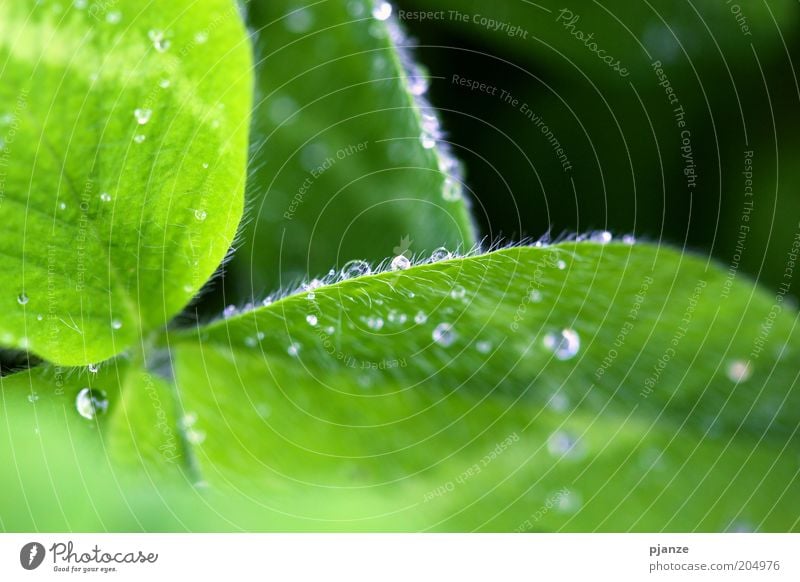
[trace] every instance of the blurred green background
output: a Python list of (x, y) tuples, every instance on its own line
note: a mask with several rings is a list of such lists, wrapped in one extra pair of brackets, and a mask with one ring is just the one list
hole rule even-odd
[[(738, 259), (736, 249), (742, 233), (741, 270), (771, 288), (780, 283), (791, 243), (799, 231), (798, 162), (798, 83), (794, 63), (798, 54), (797, 28), (800, 5), (796, 2), (657, 1), (653, 2), (533, 2), (510, 0), (490, 3), (458, 0), (403, 0), (398, 8), (407, 11), (441, 11), (438, 21), (401, 13), (405, 24), (418, 41), (417, 58), (427, 66), (432, 77), (430, 98), (441, 111), (443, 124), (468, 170), (467, 182), (478, 202), (475, 206), (485, 235), (512, 240), (550, 233), (554, 237), (602, 229), (711, 254), (728, 266)], [(543, 120), (565, 151), (572, 169), (565, 171), (547, 134), (524, 114), (523, 103)], [(453, 83), (454, 74), (498, 87), (495, 96)], [(629, 75), (623, 77), (592, 52), (589, 41), (626, 66)], [(752, 152), (752, 196), (747, 196), (746, 187), (746, 152)], [(692, 159), (684, 158), (682, 132), (688, 130)], [(670, 103), (663, 78), (656, 73), (661, 68), (678, 101)], [(683, 171), (693, 163), (696, 178), (692, 187)], [(675, 108), (683, 107), (686, 127), (679, 127)], [(502, 90), (520, 101), (517, 106), (501, 98)], [(504, 24), (494, 31), (484, 18)]]

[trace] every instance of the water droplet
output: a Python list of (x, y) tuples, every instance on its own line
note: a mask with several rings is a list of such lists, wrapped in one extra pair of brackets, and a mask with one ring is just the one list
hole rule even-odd
[(486, 354), (490, 352), (492, 348), (492, 344), (488, 341), (483, 340), (476, 342), (475, 346), (478, 352), (483, 353), (481, 354)]
[(441, 323), (432, 331), (432, 338), (434, 342), (444, 347), (448, 347), (453, 344), (457, 337), (452, 325), (448, 323)]
[(366, 323), (369, 328), (375, 331), (378, 331), (383, 328), (384, 324), (384, 320), (380, 317), (374, 316), (370, 316), (366, 318)]
[(27, 396), (27, 400), (31, 403), (34, 403), (39, 400), (39, 398), (38, 394), (34, 391), (33, 391)]
[(329, 326), (325, 328), (324, 331), (328, 336), (332, 335), (335, 333), (335, 329), (333, 326)]
[(578, 452), (578, 441), (565, 431), (559, 431), (550, 435), (547, 442), (547, 446), (549, 453), (555, 457), (560, 457), (572, 455)]
[(387, 318), (390, 323), (401, 325), (407, 321), (407, 316), (406, 314), (395, 309), (393, 309), (388, 312)]
[(227, 319), (237, 314), (238, 312), (237, 307), (234, 305), (229, 305), (224, 308), (223, 312), (223, 316), (226, 320)]
[(267, 335), (263, 332), (258, 331), (256, 335), (256, 338), (259, 342), (264, 340), (266, 336)]
[(405, 270), (411, 267), (411, 262), (406, 256), (401, 254), (393, 258), (390, 266), (391, 270), (396, 271), (401, 270)]
[(63, 211), (64, 210), (66, 210), (67, 206), (68, 205), (64, 202), (60, 202), (59, 205), (59, 209)]
[(752, 375), (752, 367), (749, 361), (739, 360), (734, 360), (727, 365), (727, 377), (732, 381), (736, 383), (742, 383), (747, 381)]
[(94, 374), (98, 373), (99, 369), (99, 365), (97, 364), (89, 363), (91, 364), (88, 364), (87, 368), (90, 373)]
[(538, 290), (531, 290), (529, 297), (530, 302), (535, 303), (540, 303), (542, 300), (542, 295), (540, 291)]
[(421, 146), (425, 149), (433, 149), (436, 145), (436, 138), (430, 133), (426, 131), (421, 134), (420, 139)]
[(112, 199), (111, 195), (107, 192), (103, 192), (102, 194), (101, 192), (100, 199), (101, 201), (106, 203), (111, 201)]
[(600, 231), (602, 232), (593, 233), (590, 240), (602, 244), (607, 244), (613, 240), (612, 234), (608, 231)]
[(209, 167), (209, 163), (205, 162), (201, 164), (203, 169), (208, 169)]
[(318, 319), (316, 315), (312, 314), (307, 314), (306, 319), (307, 323), (312, 326), (316, 326), (318, 323)]
[(191, 427), (186, 429), (185, 429), (184, 433), (187, 441), (193, 445), (200, 445), (204, 442), (206, 438), (206, 434), (204, 431)]
[(307, 32), (311, 28), (314, 19), (311, 11), (305, 8), (300, 8), (287, 15), (284, 20), (284, 24), (287, 30), (294, 33), (299, 34)]
[(443, 186), (442, 195), (443, 199), (450, 202), (460, 201), (462, 198), (462, 190), (460, 182), (451, 177), (447, 177), (444, 182)]
[(258, 343), (256, 338), (252, 337), (246, 337), (244, 341), (245, 345), (249, 347), (255, 347)]
[(348, 279), (356, 277), (365, 276), (371, 274), (371, 269), (368, 263), (362, 260), (354, 260), (345, 264), (341, 272), (341, 279)]
[(86, 8), (88, 4), (88, 0), (74, 0), (73, 5), (76, 9), (81, 10), (85, 9)]
[(118, 319), (114, 319), (111, 321), (111, 325), (112, 329), (117, 330), (121, 329), (123, 325), (122, 321)]
[(558, 500), (555, 505), (558, 512), (565, 513), (573, 513), (580, 509), (582, 502), (581, 496), (577, 492), (571, 491), (567, 491), (558, 495)]
[(42, 314), (38, 314), (36, 318), (38, 322), (39, 321), (43, 321), (44, 320), (44, 316)]
[(169, 49), (171, 41), (165, 37), (165, 33), (160, 30), (152, 29), (148, 31), (148, 36), (152, 43), (154, 47), (157, 51), (162, 53)]
[(622, 237), (622, 242), (627, 245), (632, 245), (636, 243), (636, 239), (634, 235), (627, 234)]
[(274, 301), (274, 300), (270, 295), (262, 300), (262, 306), (266, 307), (267, 306), (271, 305)]
[(424, 324), (427, 320), (427, 315), (423, 311), (419, 311), (415, 316), (414, 319), (415, 323), (420, 324)]
[(439, 247), (431, 253), (430, 262), (436, 262), (452, 258), (452, 254), (444, 247)]
[(105, 392), (86, 387), (79, 392), (76, 398), (76, 408), (79, 414), (84, 418), (91, 420), (98, 416), (106, 413), (109, 405), (108, 399)]
[(136, 134), (133, 139), (134, 143), (140, 144), (144, 142), (146, 138), (147, 137), (143, 134)]
[(168, 79), (162, 79), (159, 83), (159, 87), (164, 89), (168, 88), (171, 84), (171, 81)]
[(565, 395), (560, 392), (556, 392), (558, 393), (553, 394), (548, 404), (552, 409), (558, 412), (565, 412), (569, 406), (569, 399)]
[(111, 24), (115, 24), (119, 23), (122, 19), (122, 13), (119, 11), (109, 11), (106, 16), (106, 22)]
[(144, 125), (148, 123), (152, 115), (152, 110), (148, 108), (136, 108), (134, 111), (134, 116), (136, 120), (139, 125)]
[(195, 219), (201, 222), (206, 220), (207, 216), (207, 212), (203, 210), (200, 209), (196, 209), (194, 213)]
[(566, 262), (562, 260), (558, 260), (556, 264), (556, 265), (559, 270), (565, 270), (567, 265)]
[(462, 285), (457, 285), (453, 287), (449, 295), (454, 299), (463, 299), (466, 294), (466, 290)]
[(557, 359), (562, 360), (568, 360), (574, 357), (578, 352), (580, 348), (580, 338), (577, 332), (571, 329), (566, 329), (555, 333), (549, 333), (544, 337), (543, 342), (544, 346), (554, 354)]
[(17, 296), (17, 301), (19, 305), (24, 305), (28, 304), (29, 300), (29, 297), (23, 292)]
[(207, 31), (205, 30), (201, 30), (196, 33), (194, 37), (194, 41), (198, 44), (203, 44), (207, 42), (208, 41), (209, 35)]
[(287, 352), (290, 356), (295, 357), (297, 356), (300, 350), (300, 345), (293, 341), (287, 349)]
[(392, 12), (392, 5), (388, 2), (379, 0), (375, 5), (372, 11), (373, 17), (378, 20), (383, 21), (387, 20), (391, 16)]

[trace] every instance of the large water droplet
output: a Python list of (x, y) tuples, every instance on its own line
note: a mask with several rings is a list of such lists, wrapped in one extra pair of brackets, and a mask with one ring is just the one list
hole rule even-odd
[(17, 301), (19, 305), (26, 305), (29, 301), (29, 299), (27, 295), (23, 292), (17, 296)]
[(376, 3), (372, 11), (373, 17), (381, 21), (385, 21), (391, 16), (392, 12), (392, 5), (388, 2), (379, 0)]
[(79, 392), (76, 398), (76, 409), (81, 416), (87, 419), (91, 420), (98, 416), (106, 413), (109, 405), (108, 399), (104, 391), (98, 390), (86, 387)]
[(134, 110), (134, 116), (136, 120), (139, 125), (144, 125), (148, 123), (152, 115), (152, 110), (148, 108), (138, 108)]
[(348, 279), (356, 277), (365, 276), (371, 274), (371, 269), (368, 263), (362, 260), (352, 260), (344, 265), (341, 271), (341, 279)]
[(448, 347), (454, 343), (457, 337), (452, 325), (448, 323), (441, 323), (435, 327), (432, 333), (432, 338), (434, 342), (444, 347)]
[(397, 255), (391, 262), (391, 269), (394, 271), (405, 270), (411, 267), (411, 261), (404, 255)]
[(544, 346), (553, 353), (556, 358), (560, 360), (568, 360), (574, 357), (578, 352), (580, 348), (580, 338), (577, 332), (571, 329), (564, 329), (559, 332), (549, 333), (544, 337), (543, 342)]

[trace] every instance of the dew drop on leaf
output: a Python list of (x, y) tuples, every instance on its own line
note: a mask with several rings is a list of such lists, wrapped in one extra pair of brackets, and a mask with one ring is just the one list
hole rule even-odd
[(450, 291), (450, 296), (454, 299), (463, 299), (466, 294), (466, 290), (462, 285), (457, 285)]
[(484, 340), (476, 342), (475, 346), (478, 352), (482, 354), (487, 354), (491, 351), (492, 347), (491, 342)]
[(393, 271), (405, 270), (411, 267), (411, 261), (404, 255), (399, 255), (394, 257), (392, 261), (390, 266)]
[(34, 403), (39, 400), (39, 398), (38, 394), (34, 391), (32, 391), (27, 397), (27, 398), (30, 403)]
[(152, 115), (152, 110), (147, 108), (136, 108), (134, 111), (134, 116), (136, 120), (139, 125), (144, 125), (148, 123)]
[(444, 247), (439, 247), (431, 253), (430, 262), (436, 262), (452, 258), (452, 254)]
[(529, 295), (530, 302), (535, 303), (540, 303), (542, 300), (542, 295), (540, 291), (538, 290), (532, 290)]
[(110, 194), (106, 192), (102, 192), (100, 196), (100, 200), (105, 203), (110, 202), (112, 198)]
[(207, 42), (209, 37), (208, 31), (202, 30), (196, 33), (194, 37), (194, 41), (198, 44), (203, 44)]
[(406, 314), (395, 309), (393, 309), (388, 312), (387, 318), (390, 323), (402, 325), (407, 321), (407, 316)]
[(565, 431), (559, 431), (550, 435), (547, 442), (547, 446), (549, 453), (555, 457), (561, 457), (576, 454), (578, 441)]
[(118, 319), (114, 319), (111, 321), (111, 325), (112, 329), (117, 330), (121, 329), (123, 325), (122, 321)]
[(138, 144), (140, 144), (144, 142), (146, 138), (147, 137), (143, 134), (138, 134), (134, 136), (133, 141)]
[(122, 13), (118, 11), (110, 11), (106, 16), (106, 22), (111, 24), (115, 24), (119, 23), (122, 19)]
[(316, 326), (318, 323), (318, 319), (316, 315), (314, 314), (307, 314), (306, 319), (307, 323), (312, 326)]
[(577, 332), (571, 329), (564, 329), (559, 332), (549, 333), (544, 337), (543, 342), (544, 346), (553, 353), (556, 358), (560, 360), (568, 360), (576, 356), (580, 348), (580, 338)]
[(366, 319), (366, 323), (369, 328), (373, 330), (378, 331), (383, 328), (384, 324), (384, 320), (380, 317), (374, 316), (370, 316)]
[(372, 11), (372, 14), (374, 18), (380, 21), (385, 21), (391, 16), (392, 12), (392, 6), (389, 2), (378, 0), (375, 5)]
[(752, 367), (749, 361), (739, 360), (734, 360), (728, 364), (726, 372), (727, 372), (727, 376), (732, 382), (739, 383), (745, 382), (752, 376)]
[(152, 29), (148, 31), (148, 36), (152, 43), (154, 48), (158, 51), (162, 53), (169, 49), (171, 42), (165, 36), (164, 32), (156, 29)]
[(612, 241), (613, 237), (609, 231), (601, 231), (592, 235), (590, 240), (597, 243), (606, 244)]
[(76, 398), (76, 408), (79, 414), (84, 418), (91, 420), (98, 416), (106, 413), (109, 405), (108, 399), (105, 392), (86, 387), (79, 392)]
[(430, 132), (424, 131), (420, 137), (420, 143), (424, 149), (433, 149), (436, 145), (436, 139)]
[(207, 212), (203, 210), (199, 209), (194, 211), (194, 215), (196, 220), (201, 222), (206, 220), (207, 216)]
[(423, 311), (419, 311), (415, 316), (414, 319), (415, 323), (420, 324), (424, 324), (427, 320), (427, 315)]
[(19, 305), (26, 305), (29, 301), (29, 297), (23, 292), (17, 296), (17, 301)]
[(290, 356), (295, 357), (299, 354), (300, 348), (299, 344), (293, 341), (287, 349), (287, 352)]
[(441, 323), (435, 327), (432, 333), (432, 338), (434, 342), (443, 347), (448, 347), (453, 344), (457, 337), (452, 325), (448, 323)]
[(362, 260), (354, 260), (345, 264), (341, 272), (341, 279), (348, 279), (356, 277), (365, 276), (371, 274), (371, 269), (368, 263)]
[(90, 364), (92, 363), (88, 364), (87, 368), (89, 372), (95, 374), (97, 373), (99, 369), (99, 365), (97, 364)]
[(582, 502), (581, 496), (576, 492), (572, 491), (568, 491), (558, 495), (558, 500), (555, 506), (558, 511), (562, 513), (573, 513), (580, 509)]

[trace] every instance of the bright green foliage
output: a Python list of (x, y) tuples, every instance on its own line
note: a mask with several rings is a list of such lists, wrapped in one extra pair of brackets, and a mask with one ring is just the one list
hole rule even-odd
[(381, 260), (392, 255), (431, 252), (439, 246), (472, 248), (475, 238), (463, 191), (459, 166), (442, 140), (435, 142), (440, 132), (435, 111), (419, 99), (429, 80), (426, 71), (414, 65), (401, 46), (406, 42), (395, 22), (373, 18), (371, 1), (303, 3), (256, 1), (249, 5), (248, 23), (254, 31), (258, 91), (253, 115), (252, 152), (248, 190), (252, 214), (241, 235), (242, 243), (231, 268), (237, 273), (236, 299), (257, 296), (293, 283), (298, 277), (319, 275), (351, 259)]
[(197, 293), (228, 251), (242, 214), (248, 113), (251, 102), (250, 52), (238, 12), (229, 0), (172, 1), (150, 11), (134, 0), (84, 6), (27, 1), (5, 0), (0, 3), (0, 140), (4, 174), (0, 187), (0, 209), (4, 235), (0, 241), (0, 269), (4, 274), (0, 302), (0, 344), (29, 350), (57, 364), (80, 365), (114, 356), (134, 344), (142, 334), (164, 325)]
[(196, 339), (173, 343), (179, 395), (198, 435), (194, 453), (204, 478), (220, 488), (233, 484), (280, 510), (305, 518), (298, 527), (405, 529), (719, 530), (742, 527), (784, 531), (797, 527), (798, 513), (792, 502), (798, 493), (796, 446), (796, 313), (754, 287), (697, 258), (645, 245), (570, 243), (547, 248), (518, 248), (354, 279), (293, 296), (200, 330)]

